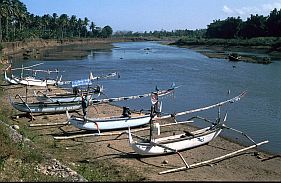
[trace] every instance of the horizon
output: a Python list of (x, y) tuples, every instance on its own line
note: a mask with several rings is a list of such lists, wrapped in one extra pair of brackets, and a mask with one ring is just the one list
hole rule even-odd
[(51, 0), (20, 0), (26, 5), (28, 12), (33, 13), (31, 14), (42, 16), (45, 14), (51, 14), (56, 13), (59, 15), (66, 13), (68, 16), (75, 15), (79, 18), (83, 19), (86, 17), (98, 27), (103, 27), (107, 25), (113, 28), (113, 32), (122, 31), (145, 32), (165, 30), (167, 31), (180, 30), (186, 30), (206, 29), (209, 24), (216, 20), (223, 20), (229, 17), (239, 17), (244, 21), (253, 14), (268, 16), (275, 7), (277, 10), (281, 9), (281, 0), (258, 0), (246, 1), (238, 0), (234, 1), (228, 0), (220, 0), (213, 2), (201, 0), (196, 1), (166, 0), (105, 0), (101, 1), (95, 0), (80, 0), (79, 2), (75, 0), (61, 0), (57, 1)]

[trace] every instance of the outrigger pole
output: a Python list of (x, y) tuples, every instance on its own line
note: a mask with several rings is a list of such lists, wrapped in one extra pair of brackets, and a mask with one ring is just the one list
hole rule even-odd
[(197, 163), (182, 167), (168, 170), (166, 171), (159, 172), (160, 176), (162, 174), (164, 174), (180, 171), (193, 168), (200, 166), (206, 165), (219, 160), (225, 159), (239, 153), (256, 147), (264, 144), (270, 142), (267, 140), (262, 142), (261, 142), (257, 144), (244, 148), (233, 152), (216, 158), (209, 160)]
[[(93, 136), (108, 136), (119, 135), (128, 134), (128, 133), (127, 129), (126, 131), (116, 131), (100, 133), (95, 133), (83, 134), (68, 136), (55, 136), (54, 139), (57, 140), (64, 140), (77, 138)], [(160, 125), (160, 127), (170, 126), (175, 125), (188, 123), (192, 123), (194, 121), (178, 121), (175, 123), (171, 123)], [(147, 130), (151, 129), (149, 128), (151, 127), (145, 127), (143, 128), (142, 128), (131, 130), (133, 133), (136, 132)], [(44, 124), (37, 124), (31, 125), (30, 123), (30, 126), (44, 126)], [(51, 125), (47, 125), (45, 126), (49, 126)], [(67, 122), (66, 124), (68, 124)], [(60, 123), (59, 125), (61, 125)]]

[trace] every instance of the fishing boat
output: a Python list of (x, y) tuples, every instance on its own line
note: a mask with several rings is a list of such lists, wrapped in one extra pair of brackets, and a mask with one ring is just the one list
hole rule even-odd
[[(57, 101), (53, 102), (35, 102), (29, 103), (26, 101), (24, 101), (22, 97), (18, 94), (14, 97), (21, 100), (21, 102), (19, 102), (13, 101), (11, 97), (9, 95), (10, 102), (14, 108), (22, 112), (33, 113), (53, 113), (70, 111), (74, 111), (82, 108), (82, 102), (80, 101), (75, 101), (61, 102)], [(103, 103), (115, 102), (120, 101), (135, 99), (151, 96), (151, 92), (147, 94), (139, 95), (124, 97), (109, 98), (103, 99), (90, 99), (89, 101), (89, 105), (93, 105)], [(157, 92), (162, 96), (164, 96), (173, 93), (173, 91), (178, 87), (174, 87), (167, 90), (162, 90)]]
[[(164, 154), (173, 153), (184, 150), (200, 146), (208, 143), (217, 137), (221, 133), (222, 129), (222, 123), (219, 121), (208, 127), (191, 132), (187, 131), (181, 134), (173, 135), (160, 138), (153, 138), (152, 136), (150, 140), (131, 134), (130, 129), (128, 133), (129, 135), (129, 143), (132, 148), (137, 154), (145, 156), (160, 155)], [(154, 123), (155, 127), (152, 129), (158, 129), (157, 133), (160, 134), (160, 127), (159, 123)], [(138, 142), (133, 140), (132, 136), (135, 136), (143, 141)], [(226, 115), (223, 122), (227, 121), (226, 120)]]
[[(245, 91), (238, 96), (228, 100), (209, 106), (187, 111), (182, 112), (166, 116), (163, 118), (171, 117), (175, 117), (179, 115), (188, 114), (217, 107), (218, 107), (218, 118), (214, 122), (205, 118), (198, 116), (194, 116), (188, 120), (197, 119), (195, 118), (202, 120), (211, 124), (210, 126), (197, 130), (191, 132), (189, 131), (184, 131), (184, 133), (171, 135), (158, 138), (154, 137), (157, 135), (160, 135), (160, 127), (159, 123), (156, 123), (157, 117), (155, 119), (153, 112), (153, 105), (151, 109), (150, 132), (149, 139), (131, 133), (130, 126), (127, 133), (130, 145), (136, 154), (143, 156), (153, 156), (169, 154), (174, 153), (178, 155), (181, 159), (185, 165), (185, 166), (164, 171), (158, 173), (160, 174), (164, 174), (184, 170), (199, 166), (205, 165), (213, 162), (227, 158), (239, 153), (256, 147), (269, 142), (267, 140), (259, 143), (257, 143), (251, 138), (243, 132), (225, 125), (227, 117), (227, 112), (221, 122), (220, 112), (221, 106), (227, 103), (232, 103), (238, 101), (241, 97), (245, 95)], [(250, 146), (230, 153), (228, 154), (205, 161), (193, 164), (188, 164), (185, 159), (180, 152), (181, 151), (197, 147), (208, 143), (214, 140), (221, 133), (223, 129), (227, 129), (232, 130), (239, 133), (244, 136), (254, 144)], [(133, 137), (140, 139), (139, 141), (134, 141)], [(157, 118), (161, 120), (161, 117)]]
[[(87, 99), (88, 101), (95, 98), (99, 97), (103, 90), (103, 87), (98, 85), (95, 88), (87, 89), (87, 91), (81, 91), (83, 90), (76, 91), (74, 88), (74, 93), (63, 93), (52, 95), (47, 94), (40, 91), (36, 92), (34, 92), (34, 96), (35, 95), (37, 100), (41, 102), (63, 102), (82, 101), (82, 97), (81, 96), (82, 94), (87, 97)], [(37, 95), (40, 93), (41, 93), (41, 95)]]
[(82, 84), (87, 85), (91, 85), (92, 83), (92, 81), (102, 79), (106, 79), (117, 76), (119, 79), (120, 77), (119, 73), (116, 72), (110, 73), (106, 75), (97, 76), (93, 76), (92, 72), (91, 71), (88, 79), (84, 79), (72, 81), (60, 81), (59, 80), (58, 85), (64, 85), (71, 84), (72, 87), (74, 87), (78, 86)]
[[(58, 76), (56, 80), (52, 79), (47, 79), (43, 80), (34, 78), (36, 77), (31, 76), (23, 77), (21, 73), (21, 77), (18, 77), (14, 76), (11, 72), (11, 77), (8, 77), (7, 75), (7, 71), (9, 71), (21, 69), (22, 71), (25, 70), (31, 70), (28, 68), (36, 66), (39, 64), (35, 64), (35, 65), (27, 67), (17, 68), (11, 69), (11, 65), (7, 66), (9, 67), (5, 69), (4, 74), (4, 78), (7, 83), (12, 84), (20, 84), (30, 86), (34, 86), (45, 87), (48, 85), (57, 85), (59, 81), (60, 83), (61, 81), (62, 75), (59, 79)], [(40, 72), (44, 70), (32, 70), (31, 68), (32, 71), (38, 72)], [(54, 72), (59, 72), (57, 71), (44, 71), (49, 73)]]
[[(134, 151), (138, 154), (143, 155), (157, 155), (175, 152), (199, 146), (208, 143), (219, 135), (222, 129), (223, 125), (222, 125), (226, 120), (227, 114), (224, 119), (222, 123), (219, 116), (216, 122), (212, 122), (204, 118), (194, 117), (190, 119), (197, 118), (202, 119), (211, 123), (212, 125), (208, 127), (198, 130), (191, 132), (186, 132), (181, 134), (164, 137), (156, 139), (153, 138), (150, 132), (150, 140), (135, 135), (130, 133), (130, 128), (128, 133), (129, 138), (129, 142)], [(158, 116), (151, 118), (151, 123), (153, 123), (153, 121), (163, 119), (172, 118), (170, 117), (176, 118), (176, 116), (188, 114), (205, 110), (217, 107), (219, 107), (219, 111), (218, 113), (220, 116), (220, 107), (228, 103), (232, 103), (239, 100), (245, 95), (245, 91), (239, 95), (231, 99), (212, 105), (205, 107), (200, 108), (186, 111), (177, 113), (170, 115)], [(142, 141), (138, 142), (137, 141), (133, 142), (132, 136), (139, 137)], [(158, 129), (158, 134), (160, 134), (160, 129), (159, 125), (156, 125)], [(155, 129), (152, 124), (151, 124), (151, 128), (152, 128), (151, 132)], [(153, 111), (151, 108), (151, 115), (155, 115), (152, 112)]]
[(129, 127), (135, 127), (142, 126), (149, 123), (150, 119), (151, 118), (149, 114), (145, 114), (141, 113), (137, 114), (134, 114), (130, 116), (122, 116), (124, 115), (117, 116), (113, 116), (105, 118), (93, 118), (85, 117), (85, 118), (72, 115), (71, 117), (68, 112), (67, 110), (66, 115), (67, 113), (68, 122), (72, 125), (82, 130), (96, 131), (111, 130), (124, 129)]
[[(130, 110), (124, 106), (122, 116), (113, 116), (105, 118), (91, 118), (86, 116), (82, 117), (73, 116), (75, 115), (70, 116), (68, 112), (66, 112), (68, 120), (68, 122), (77, 128), (81, 129), (82, 130), (99, 130), (97, 131), (105, 130), (109, 130), (124, 129), (130, 127), (135, 127), (144, 125), (149, 123), (149, 122), (151, 118), (150, 114), (141, 113), (135, 113), (127, 115), (124, 114), (127, 114), (126, 110)], [(122, 97), (109, 99), (93, 100), (93, 103), (101, 103), (103, 100), (103, 103), (124, 100), (133, 99), (156, 95), (160, 97), (163, 96), (170, 94), (174, 91), (176, 87), (173, 84), (172, 87), (166, 90), (158, 90), (158, 91), (142, 95), (126, 97)], [(159, 109), (158, 112), (161, 112), (161, 105), (159, 105)]]
[(240, 56), (236, 53), (230, 53), (228, 56), (229, 61), (240, 61), (241, 60), (241, 56)]
[(77, 110), (81, 108), (81, 102), (77, 101), (69, 102), (36, 102), (28, 103), (23, 100), (20, 96), (21, 95), (18, 95), (14, 98), (19, 98), (23, 101), (21, 102), (17, 102), (12, 100), (10, 96), (9, 97), (10, 102), (13, 107), (19, 111), (29, 113), (58, 113), (67, 111), (73, 111)]

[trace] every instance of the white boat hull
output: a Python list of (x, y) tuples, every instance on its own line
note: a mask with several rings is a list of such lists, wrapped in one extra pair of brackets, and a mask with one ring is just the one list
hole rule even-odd
[(4, 76), (5, 79), (8, 83), (13, 84), (19, 84), (18, 81), (12, 78), (9, 78), (7, 75), (6, 71), (5, 69)]
[(46, 81), (39, 80), (32, 77), (27, 77), (22, 79), (20, 78), (15, 78), (15, 80), (17, 80), (19, 84), (31, 86), (33, 86), (46, 87), (47, 85)]
[[(193, 148), (198, 146), (203, 145), (209, 142), (218, 136), (222, 129), (218, 129), (214, 131), (210, 131), (210, 133), (205, 133), (204, 135), (200, 135), (190, 136), (188, 137), (184, 134), (176, 135), (163, 138), (156, 139), (151, 143), (147, 142), (137, 142), (131, 143), (131, 146), (134, 151), (138, 154), (146, 156), (158, 155), (170, 153), (174, 153), (175, 151), (170, 150), (173, 149), (177, 151)], [(164, 146), (162, 146), (156, 145), (156, 143), (162, 145)], [(205, 129), (206, 131), (209, 127)], [(165, 146), (167, 147), (169, 148), (165, 148)]]
[(113, 130), (122, 129), (130, 127), (136, 127), (144, 125), (149, 123), (150, 119), (150, 115), (145, 115), (138, 117), (134, 117), (128, 118), (130, 117), (112, 118), (111, 119), (107, 118), (102, 119), (100, 118), (86, 118), (85, 122), (83, 118), (75, 117), (72, 117), (74, 116), (68, 118), (69, 123), (76, 127), (77, 128), (84, 130), (93, 130), (97, 131), (104, 130)]
[(57, 81), (55, 80), (51, 80), (49, 79), (46, 81), (47, 80), (43, 81), (45, 80), (36, 79), (33, 77), (31, 77), (19, 78), (12, 75), (12, 76), (10, 79), (7, 75), (6, 71), (5, 70), (4, 76), (6, 81), (11, 84), (20, 84), (24, 85), (33, 86), (46, 87), (48, 85), (56, 85)]

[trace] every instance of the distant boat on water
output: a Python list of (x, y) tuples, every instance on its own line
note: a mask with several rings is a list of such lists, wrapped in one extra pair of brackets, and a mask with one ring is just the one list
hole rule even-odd
[(228, 56), (229, 61), (240, 61), (241, 60), (241, 56), (236, 53), (230, 53)]

